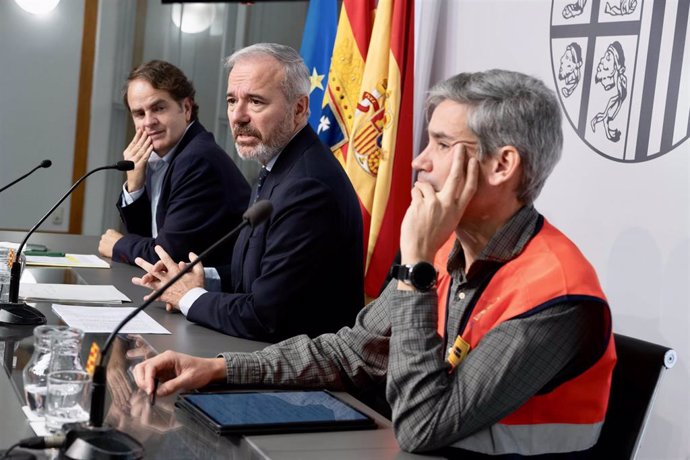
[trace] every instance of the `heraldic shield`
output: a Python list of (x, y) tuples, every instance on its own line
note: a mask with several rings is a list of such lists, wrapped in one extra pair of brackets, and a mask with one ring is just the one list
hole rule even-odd
[(690, 0), (553, 0), (551, 14), (551, 54), (554, 82), (563, 108), (572, 127), (581, 139), (602, 156), (615, 161), (634, 163), (650, 160), (670, 152), (690, 136), (690, 35), (689, 24)]

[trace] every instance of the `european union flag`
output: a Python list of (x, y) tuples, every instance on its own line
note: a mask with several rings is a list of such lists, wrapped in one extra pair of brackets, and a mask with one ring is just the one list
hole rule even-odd
[(311, 84), (310, 89), (310, 115), (309, 122), (314, 130), (318, 131), (321, 118), (324, 95), (328, 81), (328, 74), (337, 28), (337, 0), (310, 0), (300, 52), (310, 73)]

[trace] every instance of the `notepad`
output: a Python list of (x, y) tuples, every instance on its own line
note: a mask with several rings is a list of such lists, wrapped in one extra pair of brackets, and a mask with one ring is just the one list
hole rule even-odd
[(43, 302), (53, 301), (71, 303), (94, 303), (107, 304), (127, 302), (131, 301), (127, 296), (112, 285), (92, 285), (70, 284), (32, 284), (20, 283), (19, 297), (28, 301)]
[(26, 264), (30, 266), (44, 266), (63, 267), (86, 268), (110, 268), (109, 264), (95, 255), (87, 254), (79, 254), (67, 253), (64, 257), (42, 256), (26, 256)]

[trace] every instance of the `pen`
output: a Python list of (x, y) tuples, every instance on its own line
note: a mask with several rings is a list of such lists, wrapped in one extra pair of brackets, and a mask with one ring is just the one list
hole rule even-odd
[(30, 251), (24, 251), (24, 255), (27, 256), (36, 256), (55, 257), (64, 257), (66, 253), (60, 252), (36, 251), (32, 250)]
[(150, 405), (154, 407), (156, 400), (156, 393), (160, 382), (158, 378), (154, 378), (154, 386), (150, 396)]

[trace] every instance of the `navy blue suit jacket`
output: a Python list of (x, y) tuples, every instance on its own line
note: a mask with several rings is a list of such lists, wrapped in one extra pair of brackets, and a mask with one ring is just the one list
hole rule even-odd
[(274, 207), (270, 219), (254, 228), (244, 228), (236, 241), (230, 267), (219, 267), (223, 292), (206, 292), (194, 302), (187, 314), (189, 320), (234, 336), (274, 342), (299, 334), (317, 335), (353, 325), (355, 317), (363, 305), (363, 266), (362, 221), (358, 198), (345, 172), (328, 148), (323, 145), (310, 127), (306, 126), (290, 142), (281, 153), (262, 187), (259, 199), (269, 199)]
[[(156, 213), (158, 233), (157, 238), (152, 238), (150, 195), (148, 185), (144, 194), (129, 205), (122, 207), (120, 198), (117, 205), (127, 232), (114, 246), (112, 260), (133, 264), (136, 256), (152, 262), (159, 258), (154, 251), (154, 245), (161, 245), (175, 261), (188, 260), (188, 253), (192, 251), (198, 254), (223, 236), (240, 222), (249, 200), (250, 187), (230, 157), (216, 144), (212, 135), (197, 120), (189, 128), (172, 154), (171, 162), (165, 174)], [(232, 240), (226, 247), (226, 251), (216, 251), (205, 261), (209, 264), (230, 263), (229, 252), (233, 244)]]

